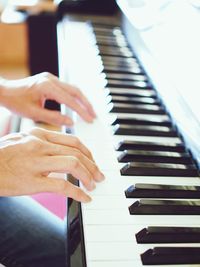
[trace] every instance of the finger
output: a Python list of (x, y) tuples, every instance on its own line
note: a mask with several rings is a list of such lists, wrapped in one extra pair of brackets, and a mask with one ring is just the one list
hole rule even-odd
[(94, 180), (99, 182), (103, 180), (104, 180), (104, 176), (99, 169), (96, 164), (92, 161), (86, 156), (77, 149), (64, 146), (56, 145), (55, 144), (53, 145), (50, 144), (48, 147), (48, 154), (56, 156), (57, 155), (72, 156), (78, 159), (83, 166), (85, 166), (90, 173)]
[(86, 108), (81, 102), (77, 102), (79, 101), (74, 97), (68, 94), (67, 99), (66, 99), (64, 104), (65, 104), (70, 108), (76, 112), (81, 118), (87, 122), (93, 122), (94, 116), (90, 114), (90, 113)]
[(44, 108), (39, 109), (35, 110), (35, 113), (40, 113), (40, 121), (47, 122), (45, 123), (52, 124), (58, 126), (66, 125), (68, 126), (72, 126), (73, 124), (73, 123), (72, 119), (67, 116), (63, 115), (58, 111), (49, 110)]
[(42, 161), (40, 164), (40, 173), (47, 173), (54, 172), (72, 174), (76, 179), (80, 180), (86, 189), (90, 191), (96, 188), (93, 178), (93, 177), (86, 167), (76, 158), (72, 156), (49, 156), (47, 157), (43, 157)]
[(90, 160), (94, 161), (93, 157), (91, 153), (87, 147), (75, 136), (68, 134), (64, 134), (43, 129), (42, 129), (35, 128), (31, 130), (31, 134), (35, 135), (40, 138), (45, 138), (45, 140), (50, 142), (51, 143), (60, 145), (64, 146), (68, 146), (72, 148), (74, 148), (78, 150), (88, 157)]
[(80, 103), (81, 101), (81, 103), (88, 111), (93, 118), (97, 117), (96, 116), (96, 114), (91, 104), (87, 98), (82, 92), (81, 90), (74, 86), (66, 84), (63, 82), (59, 80), (57, 80), (57, 84), (58, 82), (63, 88), (63, 89), (68, 91), (70, 90), (71, 95), (76, 98), (77, 98)]
[(45, 190), (56, 193), (61, 194), (67, 197), (69, 197), (77, 201), (86, 203), (91, 201), (91, 197), (88, 195), (80, 188), (67, 181), (62, 180), (54, 178), (46, 178), (42, 180), (44, 180), (43, 187), (45, 186)]
[(45, 91), (45, 96), (47, 96), (54, 100), (58, 101), (60, 103), (66, 104), (68, 105), (69, 104), (62, 101), (66, 99), (66, 93), (74, 97), (72, 98), (77, 98), (82, 104), (92, 117), (95, 118), (96, 116), (95, 112), (91, 104), (82, 92), (76, 87), (65, 83), (58, 79), (58, 77), (52, 74), (47, 72), (43, 72), (34, 76), (35, 77), (40, 77), (44, 78), (48, 80), (48, 86), (46, 86), (42, 89), (43, 95)]
[(67, 105), (70, 108), (78, 113), (80, 117), (82, 117), (85, 121), (90, 122), (92, 122), (94, 118), (94, 116), (90, 114), (90, 113), (87, 108), (82, 104), (77, 102), (77, 100), (69, 91), (63, 90), (64, 89), (56, 84), (58, 83), (54, 83), (52, 86), (50, 85), (44, 89), (43, 94), (45, 94), (46, 99), (49, 99), (57, 101), (58, 103)]
[(71, 95), (79, 100), (82, 104), (88, 111), (93, 118), (97, 117), (96, 116), (96, 114), (91, 104), (87, 98), (81, 91), (81, 90), (76, 87), (69, 84), (67, 84), (58, 79), (57, 76), (51, 75), (51, 79), (58, 87), (62, 87), (65, 91), (66, 92), (70, 92)]

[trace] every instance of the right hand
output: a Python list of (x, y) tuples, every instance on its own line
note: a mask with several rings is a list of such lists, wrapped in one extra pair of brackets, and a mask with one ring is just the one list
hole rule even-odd
[(96, 116), (95, 112), (91, 104), (82, 92), (76, 87), (65, 83), (60, 80), (54, 75), (47, 72), (43, 72), (33, 76), (28, 77), (23, 79), (13, 80), (8, 80), (2, 79), (0, 85), (0, 101), (3, 106), (20, 116), (29, 118), (35, 121), (45, 122), (46, 123), (59, 126), (65, 125), (72, 126), (73, 122), (69, 116), (61, 114), (61, 111), (50, 110), (45, 108), (45, 104), (46, 100), (53, 100), (65, 105), (69, 108), (74, 111), (81, 116), (83, 120), (87, 122), (92, 123)]
[(95, 182), (99, 182), (103, 180), (104, 176), (95, 163), (90, 151), (74, 136), (70, 135), (66, 135), (56, 132), (49, 131), (37, 128), (35, 128), (27, 133), (18, 133), (8, 135), (0, 139), (0, 196), (12, 196), (25, 195), (43, 192), (55, 192), (82, 202), (89, 202), (91, 199), (87, 193), (80, 188), (63, 179), (52, 178), (48, 177), (50, 173), (71, 173), (75, 178), (79, 179), (86, 189), (90, 191), (95, 188)]

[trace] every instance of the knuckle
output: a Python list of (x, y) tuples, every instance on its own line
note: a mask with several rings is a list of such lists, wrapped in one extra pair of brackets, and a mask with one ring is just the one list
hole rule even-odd
[(53, 75), (51, 73), (47, 72), (42, 72), (42, 76), (48, 78), (49, 78)]
[(93, 159), (93, 155), (92, 154), (88, 149), (87, 153), (88, 151), (88, 156), (92, 159)]
[(81, 160), (83, 157), (84, 156), (80, 153), (81, 152), (76, 149), (73, 149), (73, 153), (75, 157), (79, 160)]
[(79, 164), (79, 160), (75, 157), (71, 156), (70, 159), (70, 168), (73, 169), (74, 169), (78, 168)]
[(68, 186), (69, 185), (65, 182), (67, 181), (61, 180), (60, 180), (58, 184), (58, 191), (63, 192), (65, 192), (67, 190)]
[(67, 192), (67, 195), (71, 198), (76, 200), (81, 201), (82, 197), (83, 199), (83, 194), (84, 194), (82, 190), (78, 187), (73, 185), (73, 187), (71, 187), (71, 190)]
[(31, 151), (36, 150), (36, 151), (40, 151), (44, 149), (44, 143), (42, 142), (43, 141), (35, 137), (30, 137), (29, 142), (29, 148)]
[(30, 133), (34, 135), (39, 133), (39, 135), (42, 131), (42, 129), (38, 127), (35, 127), (31, 129), (30, 132)]
[(79, 198), (80, 190), (80, 189), (74, 186), (73, 187), (73, 192), (72, 189), (70, 193), (71, 197), (72, 197), (76, 199)]
[(30, 117), (33, 121), (37, 121), (38, 117), (36, 113), (32, 113), (31, 115), (30, 113)]
[(76, 147), (80, 147), (81, 145), (81, 144), (80, 140), (76, 137), (74, 135), (73, 140), (75, 148)]
[(60, 153), (62, 149), (60, 146), (61, 145), (53, 144), (49, 144), (50, 152), (50, 154), (55, 155), (60, 155)]
[(81, 90), (79, 88), (75, 87), (74, 90), (75, 88), (76, 93), (81, 94)]

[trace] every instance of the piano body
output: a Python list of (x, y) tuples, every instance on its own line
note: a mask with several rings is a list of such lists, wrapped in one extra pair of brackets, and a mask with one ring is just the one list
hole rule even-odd
[(107, 177), (91, 194), (93, 201), (88, 204), (80, 204), (68, 199), (67, 234), (67, 267), (140, 267), (144, 265), (156, 266), (200, 266), (200, 185), (199, 174), (200, 152), (200, 110), (199, 106), (200, 68), (199, 52), (200, 42), (199, 34), (200, 18), (200, 11), (194, 1), (138, 1), (118, 0), (119, 11), (116, 15), (108, 16), (64, 13), (57, 24), (58, 42), (59, 74), (61, 79), (79, 86), (92, 102), (98, 116), (93, 124), (88, 124), (76, 117), (76, 124), (72, 130), (91, 150), (97, 163)]

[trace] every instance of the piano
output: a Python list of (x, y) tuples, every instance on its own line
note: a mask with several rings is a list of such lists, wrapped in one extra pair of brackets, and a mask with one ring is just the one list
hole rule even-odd
[[(107, 178), (91, 192), (92, 202), (84, 204), (68, 199), (66, 256), (67, 254), (67, 267), (141, 267), (146, 265), (153, 266), (200, 266), (200, 182), (199, 177), (200, 155), (200, 125), (199, 90), (200, 84), (199, 73), (200, 65), (199, 54), (200, 40), (199, 36), (200, 16), (198, 1), (141, 1), (117, 0), (118, 12), (114, 15), (81, 14), (62, 12), (57, 25), (59, 73), (61, 79), (76, 85), (82, 89), (92, 103), (97, 113), (97, 118), (93, 124), (88, 124), (72, 114), (76, 122), (71, 131), (75, 134), (90, 148), (96, 161)], [(62, 112), (69, 112), (66, 107), (62, 107)], [(76, 184), (74, 177), (67, 178)]]

